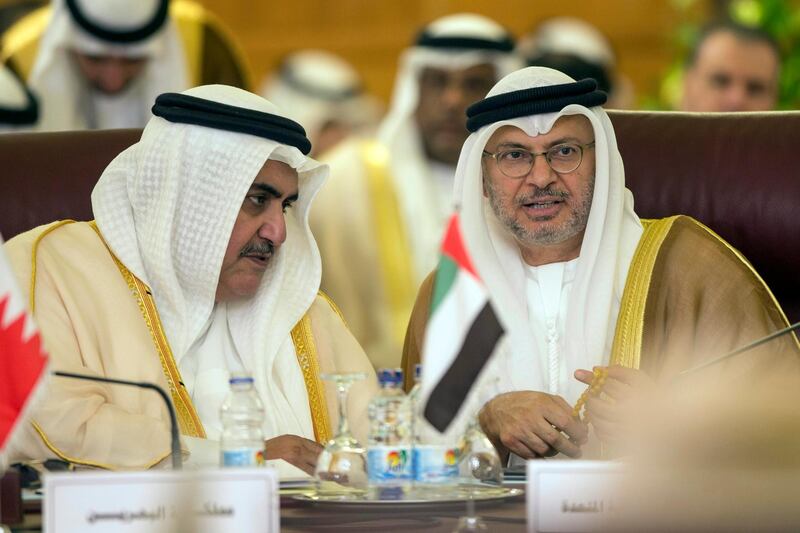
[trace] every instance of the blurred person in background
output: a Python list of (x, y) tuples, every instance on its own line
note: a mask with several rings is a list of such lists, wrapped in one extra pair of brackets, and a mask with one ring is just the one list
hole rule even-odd
[(404, 334), (418, 285), (435, 264), (447, 216), (452, 210), (452, 191), (455, 168), (462, 144), (468, 135), (465, 124), (465, 108), (482, 97), (499, 78), (521, 65), (513, 52), (513, 38), (501, 25), (481, 15), (453, 14), (434, 21), (423, 29), (413, 44), (402, 55), (389, 111), (379, 127), (377, 139), (346, 142), (323, 158), (331, 165), (331, 180), (320, 193), (310, 219), (323, 259), (323, 287), (340, 306), (349, 325), (375, 366), (397, 367), (400, 362)]
[(183, 0), (120, 0), (112, 1), (90, 0), (54, 0), (51, 6), (37, 10), (19, 21), (3, 35), (3, 61), (24, 79), (40, 98), (41, 110), (38, 128), (44, 131), (143, 127), (150, 115), (149, 109), (158, 94), (169, 91), (180, 91), (197, 84), (221, 83), (245, 87), (249, 84), (245, 67), (232, 42), (215, 19), (199, 5)]
[(707, 112), (766, 111), (775, 109), (778, 97), (781, 62), (781, 53), (777, 43), (767, 32), (730, 21), (718, 21), (710, 24), (702, 30), (688, 58), (684, 74), (683, 93), (679, 108), (684, 111)]
[(281, 63), (277, 72), (265, 81), (260, 91), (263, 96), (284, 110), (306, 129), (313, 146), (312, 156), (319, 156), (332, 148), (351, 134), (372, 133), (380, 118), (380, 105), (374, 97), (364, 92), (362, 80), (355, 68), (339, 56), (323, 50), (302, 50), (286, 56)]
[(610, 95), (606, 108), (627, 109), (633, 107), (635, 103), (632, 84), (629, 79), (617, 71), (617, 57), (610, 40), (594, 26), (580, 19), (572, 17), (554, 17), (546, 20), (540, 24), (531, 32), (519, 39), (516, 51), (525, 59), (527, 66), (542, 66), (558, 70), (577, 80), (592, 78), (598, 83), (598, 88)]

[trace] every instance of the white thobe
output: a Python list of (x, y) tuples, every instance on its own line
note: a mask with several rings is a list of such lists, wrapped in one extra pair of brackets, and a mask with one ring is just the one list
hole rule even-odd
[[(525, 270), (526, 274), (526, 294), (528, 305), (528, 321), (534, 338), (539, 345), (538, 353), (547, 354), (548, 359), (545, 366), (548, 370), (547, 382), (549, 387), (545, 392), (556, 395), (564, 395), (568, 389), (569, 382), (573, 379), (572, 374), (575, 369), (567, 368), (562, 357), (565, 344), (565, 328), (569, 296), (573, 286), (578, 259), (569, 261), (548, 264), (535, 267), (527, 266)], [(565, 397), (568, 403), (573, 403), (578, 399)]]

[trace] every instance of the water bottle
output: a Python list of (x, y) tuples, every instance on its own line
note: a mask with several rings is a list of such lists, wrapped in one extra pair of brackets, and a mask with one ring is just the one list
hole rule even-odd
[(378, 372), (380, 391), (370, 403), (368, 411), (370, 423), (367, 447), (367, 460), (370, 495), (373, 499), (402, 499), (412, 479), (411, 412), (408, 399), (401, 389), (402, 371), (383, 369)]
[(455, 438), (447, 433), (441, 434), (424, 419), (423, 406), (419, 403), (420, 397), (421, 365), (415, 365), (415, 385), (409, 393), (409, 397), (412, 411), (413, 429), (413, 451), (412, 458), (414, 486), (414, 490), (422, 496), (444, 496), (453, 491), (458, 482), (459, 470), (459, 450)]
[(265, 462), (264, 439), (263, 433), (264, 411), (263, 405), (255, 388), (253, 377), (245, 374), (235, 374), (229, 380), (230, 392), (221, 407), (220, 416), (223, 425), (223, 429), (220, 442), (221, 456), (221, 467), (245, 467), (262, 466)]

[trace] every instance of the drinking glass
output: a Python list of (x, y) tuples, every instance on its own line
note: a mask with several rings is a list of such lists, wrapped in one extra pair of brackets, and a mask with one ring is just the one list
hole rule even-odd
[(345, 499), (356, 498), (365, 494), (367, 487), (366, 453), (364, 447), (354, 438), (349, 429), (347, 417), (347, 397), (350, 386), (355, 382), (363, 380), (367, 377), (367, 373), (330, 373), (321, 375), (321, 379), (335, 383), (337, 389), (339, 421), (335, 436), (327, 442), (319, 457), (315, 471), (315, 479), (318, 496), (328, 499)]
[(477, 495), (494, 490), (500, 490), (503, 478), (502, 464), (498, 454), (491, 442), (482, 430), (476, 416), (469, 425), (460, 444), (461, 452), (461, 459), (459, 463), (460, 492), (466, 497), (466, 516), (461, 516), (455, 533), (481, 531), (488, 531), (488, 527), (482, 519), (475, 514), (475, 507), (474, 500)]

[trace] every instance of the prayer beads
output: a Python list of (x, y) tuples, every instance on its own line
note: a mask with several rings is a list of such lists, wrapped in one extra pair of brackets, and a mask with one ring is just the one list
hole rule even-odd
[(600, 394), (607, 378), (608, 370), (606, 367), (599, 367), (594, 369), (593, 373), (594, 375), (591, 384), (582, 394), (576, 403), (573, 409), (573, 417), (580, 418), (585, 421), (586, 417), (586, 412), (581, 418), (581, 411), (584, 407), (590, 396), (596, 396)]

